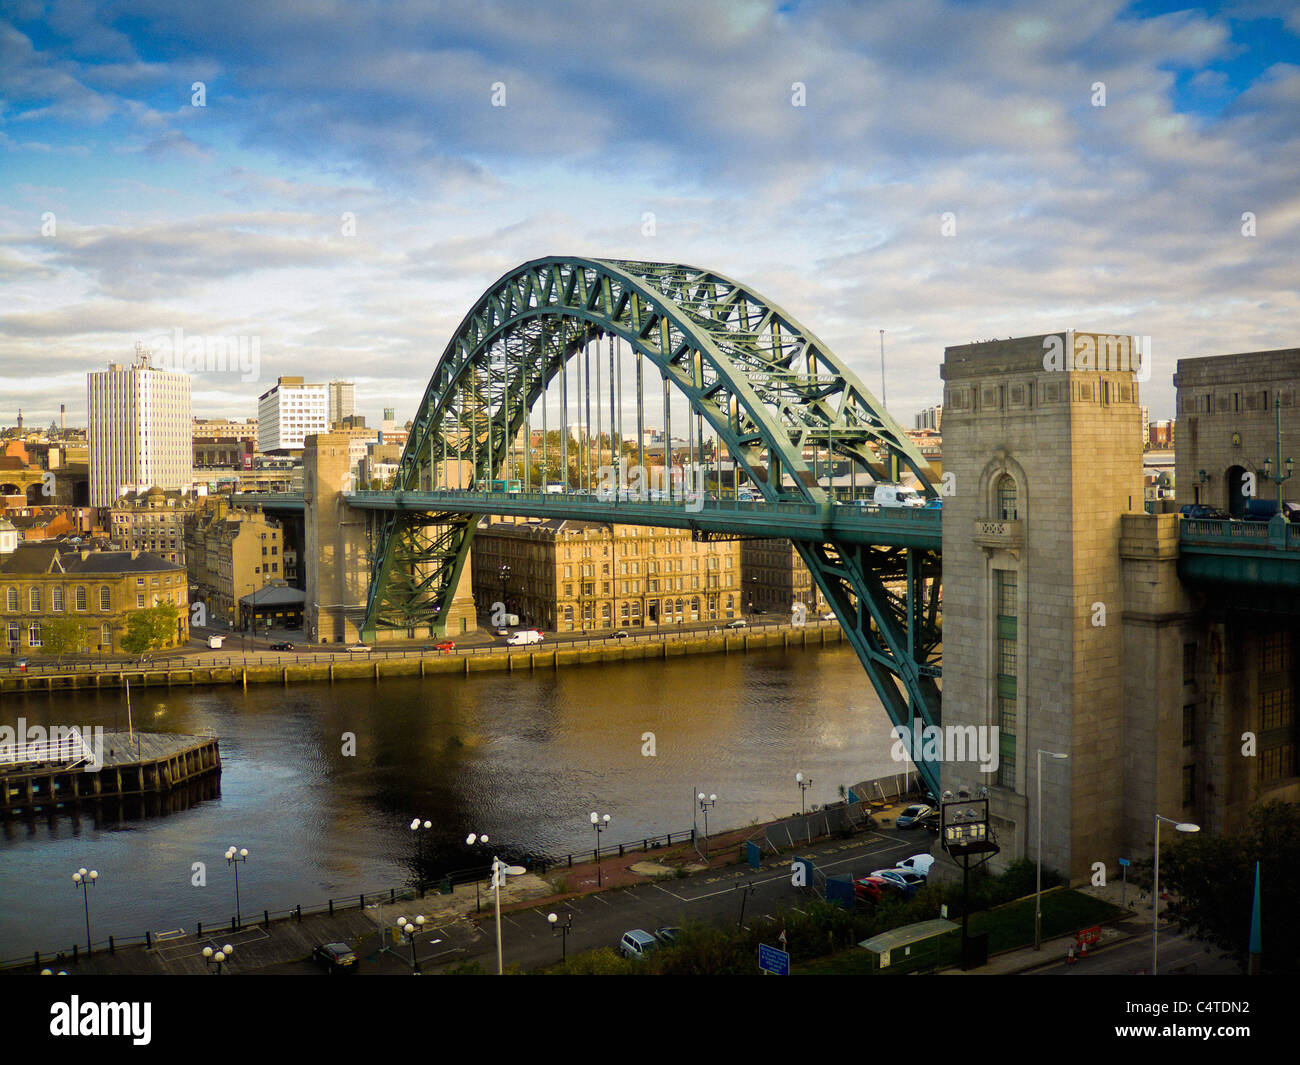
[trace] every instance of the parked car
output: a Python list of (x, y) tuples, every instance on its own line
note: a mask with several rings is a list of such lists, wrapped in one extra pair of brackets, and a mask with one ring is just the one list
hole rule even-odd
[(657, 948), (660, 944), (653, 935), (641, 929), (635, 929), (624, 933), (619, 944), (619, 950), (623, 957), (641, 959)]
[(929, 873), (934, 861), (933, 855), (928, 854), (918, 854), (902, 860), (897, 863), (896, 868), (919, 875), (924, 878), (928, 877)]
[(620, 630), (613, 633), (609, 638), (618, 640), (622, 639), (626, 639), (630, 637), (630, 634), (626, 631)]
[(356, 972), (358, 965), (358, 957), (351, 947), (343, 942), (333, 942), (317, 946), (313, 952), (312, 959), (317, 963), (325, 966), (329, 974)]
[(911, 829), (917, 827), (920, 819), (933, 812), (932, 808), (925, 804), (912, 804), (905, 808), (896, 821), (896, 827), (900, 829)]
[(294, 651), (294, 644), (286, 641), (282, 641), (280, 642), (269, 644), (269, 649), (273, 651)]
[(941, 820), (939, 812), (933, 812), (920, 819), (919, 824), (927, 831), (935, 835), (939, 834), (941, 827)]
[(653, 934), (655, 938), (662, 946), (673, 946), (677, 938), (681, 931), (680, 927), (668, 926), (663, 926), (655, 930)]
[(729, 629), (738, 629), (747, 627), (747, 622), (741, 618), (728, 623), (726, 627)]
[(873, 871), (870, 876), (887, 880), (898, 885), (907, 898), (912, 897), (925, 883), (925, 878), (915, 873), (895, 868), (893, 869)]
[(1225, 520), (1229, 518), (1228, 514), (1216, 507), (1207, 504), (1196, 503), (1183, 505), (1179, 510), (1179, 517), (1193, 519), (1204, 519)]
[(455, 642), (451, 640), (445, 640), (435, 645), (435, 649), (442, 653), (448, 653), (455, 650), (456, 646)]
[(902, 890), (901, 885), (893, 881), (877, 876), (865, 876), (854, 881), (855, 895), (859, 900), (871, 902), (878, 902), (892, 894), (901, 894)]
[(207, 637), (207, 646), (211, 649), (218, 649), (222, 648), (225, 637), (224, 635), (212, 634)]
[(348, 650), (351, 653), (365, 653), (370, 651), (372, 649), (367, 645), (359, 643), (349, 647)]

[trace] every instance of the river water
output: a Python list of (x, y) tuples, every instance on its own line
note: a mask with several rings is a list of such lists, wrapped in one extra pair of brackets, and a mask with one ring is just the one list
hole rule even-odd
[[(131, 819), (65, 812), (0, 823), (0, 960), (63, 948), (85, 939), (83, 901), (70, 876), (81, 865), (101, 872), (90, 898), (94, 940), (228, 921), (234, 911), (233, 875), (222, 855), (231, 844), (251, 852), (238, 874), (244, 915), (407, 884), (479, 863), (463, 844), (469, 830), (486, 834), (509, 855), (591, 853), (590, 811), (612, 815), (601, 847), (691, 828), (696, 791), (718, 794), (709, 828), (734, 828), (799, 810), (796, 771), (812, 778), (807, 804), (836, 801), (840, 785), (900, 772), (890, 755), (890, 724), (853, 651), (839, 648), (610, 664), (534, 674), (504, 673), (298, 685), (134, 690), (133, 726), (144, 731), (218, 734), (224, 764), (217, 797), (168, 815)], [(126, 727), (125, 702), (120, 692), (9, 696), (0, 705), (0, 723)], [(408, 825), (417, 816), (434, 824), (419, 842)]]

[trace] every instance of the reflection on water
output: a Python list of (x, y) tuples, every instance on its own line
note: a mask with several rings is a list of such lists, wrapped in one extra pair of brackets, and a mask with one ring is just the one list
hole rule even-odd
[[(233, 877), (222, 855), (231, 844), (251, 851), (240, 873), (242, 910), (282, 909), (409, 882), (477, 864), (462, 842), (468, 831), (484, 832), (511, 855), (590, 852), (590, 810), (613, 815), (601, 847), (691, 827), (697, 790), (719, 794), (710, 825), (735, 827), (791, 812), (800, 805), (794, 772), (813, 777), (809, 803), (835, 801), (839, 785), (899, 771), (890, 758), (889, 723), (852, 650), (840, 648), (811, 652), (771, 652), (608, 665), (533, 674), (500, 674), (274, 687), (136, 690), (132, 694), (134, 723), (151, 731), (197, 732), (210, 727), (220, 737), (223, 772), (209, 801), (182, 798), (10, 820), (0, 843), (0, 959), (66, 946), (84, 934), (83, 914), (69, 877), (82, 864), (102, 873), (91, 903), (95, 939), (229, 919), (234, 907)], [(0, 723), (127, 726), (120, 693), (105, 691), (8, 698), (0, 706)], [(416, 816), (434, 824), (427, 832), (408, 828)]]

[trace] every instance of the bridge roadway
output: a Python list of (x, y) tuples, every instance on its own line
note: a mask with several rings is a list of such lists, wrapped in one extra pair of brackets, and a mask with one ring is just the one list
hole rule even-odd
[[(850, 504), (775, 503), (728, 500), (699, 500), (692, 504), (675, 499), (618, 499), (583, 493), (491, 492), (447, 490), (424, 492), (374, 491), (346, 493), (344, 497), (350, 506), (362, 509), (428, 513), (447, 512), (492, 514), (578, 520), (687, 529), (708, 533), (730, 533), (756, 537), (823, 542), (832, 537), (844, 542), (935, 550), (942, 549), (941, 510), (925, 508), (888, 508)], [(235, 495), (235, 503), (257, 504), (269, 510), (302, 510), (301, 496), (243, 493)]]

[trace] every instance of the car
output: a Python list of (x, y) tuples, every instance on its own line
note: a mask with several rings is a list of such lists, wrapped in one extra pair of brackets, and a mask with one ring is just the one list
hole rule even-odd
[(854, 881), (855, 895), (859, 900), (870, 902), (878, 902), (889, 896), (902, 893), (902, 887), (897, 882), (877, 876), (867, 876), (859, 878)]
[(941, 819), (939, 813), (934, 812), (923, 817), (919, 821), (919, 825), (932, 834), (938, 835), (941, 828)]
[(879, 870), (873, 871), (869, 876), (877, 877), (891, 882), (899, 886), (906, 898), (911, 898), (925, 883), (925, 878), (913, 872), (896, 869)]
[(904, 830), (918, 827), (918, 820), (935, 811), (927, 804), (912, 804), (905, 808), (896, 820), (896, 827)]
[(738, 629), (747, 627), (747, 622), (741, 618), (728, 623), (726, 627), (729, 629)]
[(455, 642), (451, 640), (445, 640), (435, 645), (435, 649), (442, 653), (448, 653), (455, 650), (456, 646)]
[(663, 926), (656, 929), (653, 934), (655, 939), (663, 946), (674, 946), (681, 931), (679, 927), (672, 926)]
[(507, 637), (510, 635), (510, 629), (502, 627), (496, 630), (496, 633), (498, 636)]
[(896, 864), (896, 868), (919, 875), (923, 878), (927, 878), (934, 861), (933, 855), (927, 854), (918, 854), (902, 860)]
[(1220, 509), (1211, 505), (1199, 503), (1182, 505), (1179, 510), (1180, 518), (1223, 520), (1229, 519), (1229, 515)]
[(269, 649), (273, 651), (290, 651), (294, 650), (294, 646), (291, 642), (283, 641), (281, 642), (273, 643), (269, 645)]
[(827, 621), (834, 621), (838, 619), (835, 613), (831, 611), (827, 611), (821, 615), (822, 620)]
[(923, 509), (933, 509), (942, 510), (942, 500), (938, 498), (933, 498), (926, 502)]
[(762, 615), (766, 614), (766, 609), (759, 607), (751, 607), (751, 611), (750, 611), (752, 615)]
[(312, 956), (314, 962), (325, 966), (330, 974), (346, 973), (357, 971), (358, 963), (358, 957), (353, 949), (347, 944), (343, 942), (332, 942), (319, 945), (314, 950)]
[(651, 934), (642, 929), (634, 929), (625, 932), (620, 941), (619, 946), (620, 953), (624, 957), (638, 960), (645, 957), (659, 946), (659, 941)]
[(349, 647), (348, 650), (351, 653), (365, 653), (370, 651), (372, 649), (367, 645), (359, 643)]
[(618, 640), (630, 638), (630, 634), (626, 631), (620, 630), (611, 634), (610, 638)]

